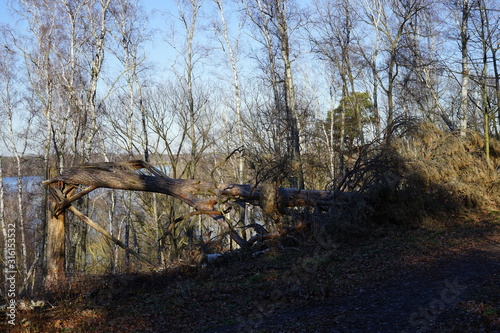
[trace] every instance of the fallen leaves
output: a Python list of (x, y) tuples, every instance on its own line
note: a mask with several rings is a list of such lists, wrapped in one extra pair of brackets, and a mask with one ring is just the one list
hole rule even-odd
[[(460, 258), (464, 254), (486, 248), (499, 239), (499, 224), (496, 217), (478, 218), (472, 224), (458, 219), (448, 231), (427, 229), (420, 229), (407, 232), (387, 232), (385, 236), (351, 244), (338, 244), (334, 250), (318, 250), (315, 243), (305, 242), (299, 251), (274, 249), (257, 258), (242, 254), (223, 263), (208, 266), (204, 269), (193, 269), (150, 276), (146, 275), (131, 277), (124, 288), (111, 299), (109, 304), (98, 306), (83, 297), (58, 300), (54, 308), (22, 313), (30, 327), (17, 327), (18, 332), (28, 329), (32, 333), (57, 332), (194, 332), (215, 331), (214, 327), (233, 327), (267, 323), (270, 332), (276, 327), (293, 330), (333, 326), (347, 329), (373, 311), (387, 311), (385, 321), (395, 320), (388, 313), (399, 313), (402, 306), (410, 306), (416, 299), (407, 295), (409, 290), (417, 289), (429, 279), (436, 279), (438, 286), (442, 281), (440, 276), (415, 277), (415, 273), (425, 269), (431, 271), (446, 258)], [(429, 327), (430, 331), (451, 332), (465, 323), (476, 324), (480, 322), (483, 327), (500, 326), (500, 297), (498, 289), (498, 276), (486, 281), (479, 276), (477, 282), (468, 286), (478, 292), (456, 307), (449, 307)], [(399, 300), (389, 299), (383, 287), (388, 281), (397, 281), (393, 291)], [(439, 291), (423, 289), (423, 294), (416, 294), (424, 300), (439, 296)], [(332, 313), (323, 301), (336, 302), (337, 312)], [(375, 328), (376, 323), (366, 322), (366, 327)], [(351, 307), (353, 297), (357, 300), (356, 307)], [(477, 263), (471, 262), (468, 268), (472, 270)], [(403, 320), (394, 324), (405, 325), (407, 318)], [(275, 320), (275, 327), (266, 321)], [(367, 303), (370, 298), (375, 300), (372, 305)], [(321, 304), (310, 309), (312, 303)], [(408, 311), (418, 311), (417, 306)], [(297, 319), (294, 313), (302, 314)]]

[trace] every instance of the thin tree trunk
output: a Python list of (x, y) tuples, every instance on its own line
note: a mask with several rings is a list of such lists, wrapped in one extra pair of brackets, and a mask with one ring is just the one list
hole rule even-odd
[[(132, 204), (131, 193), (127, 193), (127, 204), (126, 211), (127, 209), (125, 221), (124, 242), (124, 246), (129, 247), (130, 240), (131, 218), (131, 206)], [(127, 269), (130, 267), (130, 252), (126, 251), (125, 254), (125, 265)]]
[[(108, 231), (110, 235), (114, 237), (114, 228), (115, 216), (116, 198), (115, 191), (110, 191), (110, 204), (108, 210)], [(118, 259), (116, 255), (116, 244), (114, 243), (110, 246), (111, 250), (111, 265), (110, 270), (113, 275), (117, 272), (117, 263)]]
[(193, 77), (194, 66), (193, 51), (194, 37), (196, 28), (199, 5), (196, 0), (190, 0), (192, 11), (192, 19), (189, 25), (187, 18), (183, 18), (183, 23), (187, 33), (187, 52), (185, 60), (186, 62), (186, 74), (185, 72), (186, 87), (188, 114), (188, 135), (191, 142), (190, 157), (188, 168), (188, 178), (194, 180), (196, 169), (198, 150), (196, 135), (196, 113), (196, 109), (194, 96)]
[[(0, 226), (2, 229), (3, 240), (7, 240), (7, 228), (5, 220), (5, 213), (4, 198), (5, 192), (3, 180), (3, 169), (2, 162), (3, 158), (4, 157), (0, 156)], [(7, 258), (7, 246), (4, 246), (3, 258)]]
[(18, 210), (19, 218), (18, 220), (19, 224), (19, 228), (21, 239), (21, 253), (22, 273), (25, 279), (27, 278), (28, 265), (27, 260), (27, 252), (26, 239), (25, 232), (26, 234), (25, 225), (25, 220), (23, 210), (24, 212), (23, 205), (23, 181), (22, 176), (23, 178), (21, 167), (21, 161), (20, 156), (16, 154), (17, 170), (17, 188)]
[(106, 0), (101, 3), (99, 23), (100, 22), (99, 29), (93, 37), (95, 41), (95, 55), (92, 61), (90, 70), (91, 74), (88, 93), (87, 91), (87, 101), (90, 112), (90, 122), (91, 120), (90, 132), (86, 138), (86, 149), (84, 152), (84, 162), (87, 162), (91, 158), (92, 148), (93, 148), (92, 143), (98, 131), (97, 116), (97, 109), (98, 107), (96, 98), (97, 96), (97, 88), (98, 82), (101, 77), (101, 71), (104, 60), (106, 36), (108, 29), (106, 24), (111, 0)]
[[(234, 49), (230, 39), (227, 24), (225, 18), (224, 10), (222, 4), (221, 0), (214, 0), (217, 5), (218, 6), (222, 24), (222, 29), (221, 34), (223, 35), (225, 43), (225, 48), (227, 48), (227, 56), (230, 63), (233, 75), (233, 80), (235, 111), (237, 118), (237, 126), (238, 138), (240, 147), (244, 147), (243, 128), (243, 123), (241, 111), (241, 107), (240, 86), (237, 62)], [(244, 183), (244, 159), (241, 153), (238, 162), (238, 180), (240, 183)]]
[(131, 254), (140, 260), (146, 263), (155, 269), (156, 266), (152, 262), (145, 258), (122, 242), (107, 232), (107, 230), (96, 223), (89, 218), (78, 210), (73, 206), (71, 206), (67, 209), (70, 211), (76, 216), (88, 225), (103, 235), (117, 245), (123, 248), (126, 252)]
[[(485, 1), (483, 0), (482, 3), (483, 3), (482, 7), (485, 12), (485, 27), (487, 35), (487, 43), (489, 47), (491, 54), (494, 73), (495, 87), (497, 107), (498, 116), (498, 120), (500, 123), (500, 75), (498, 67), (498, 61), (497, 54), (500, 46), (493, 41), (493, 35), (492, 30), (489, 23), (489, 16), (486, 7)], [(498, 132), (497, 135), (498, 137)]]
[(388, 130), (389, 130), (393, 123), (394, 117), (394, 85), (395, 75), (394, 71), (396, 66), (395, 57), (395, 55), (391, 54), (391, 58), (388, 70), (388, 78), (387, 95), (388, 111), (387, 126)]
[(285, 98), (285, 104), (286, 118), (290, 133), (290, 140), (289, 144), (291, 149), (292, 171), (294, 179), (292, 183), (292, 187), (302, 189), (304, 188), (304, 176), (301, 155), (298, 111), (297, 111), (295, 91), (292, 72), (290, 54), (289, 36), (287, 12), (287, 2), (283, 0), (278, 0), (276, 6), (279, 8), (276, 8), (278, 18), (279, 34), (281, 45), (281, 50), (284, 68)]
[(462, 73), (461, 92), (460, 115), (460, 135), (465, 136), (467, 128), (467, 118), (468, 96), (469, 75), (468, 50), (469, 33), (468, 32), (468, 22), (470, 11), (470, 7), (469, 0), (463, 0), (462, 15), (460, 28), (461, 44), (461, 59)]
[[(243, 135), (243, 123), (241, 111), (241, 106), (240, 87), (238, 71), (237, 62), (233, 46), (229, 37), (229, 33), (221, 0), (214, 0), (218, 7), (221, 19), (222, 27), (221, 33), (223, 36), (225, 43), (225, 49), (227, 49), (227, 56), (230, 63), (233, 75), (233, 80), (235, 111), (237, 118), (237, 129), (239, 145), (242, 149), (245, 145)], [(243, 155), (241, 152), (238, 158), (238, 173), (237, 178), (239, 183), (243, 183), (245, 178), (244, 159)], [(246, 204), (242, 203), (240, 206), (240, 222), (243, 228), (245, 225)], [(242, 229), (243, 238), (246, 240), (245, 229)]]
[(482, 81), (482, 106), (481, 108), (483, 113), (484, 123), (485, 152), (486, 161), (490, 164), (490, 126), (488, 102), (488, 76), (487, 78), (488, 70), (488, 47), (487, 42), (486, 27), (488, 23), (487, 18), (486, 8), (480, 8), (481, 30), (481, 38), (483, 46), (483, 58)]

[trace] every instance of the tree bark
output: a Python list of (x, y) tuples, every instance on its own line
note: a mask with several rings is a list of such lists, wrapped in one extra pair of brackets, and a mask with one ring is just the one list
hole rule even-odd
[(462, 74), (461, 88), (460, 117), (460, 135), (465, 136), (467, 128), (467, 118), (468, 96), (469, 74), (468, 51), (468, 44), (469, 38), (468, 23), (470, 12), (470, 7), (469, 0), (463, 0), (462, 7), (462, 13), (460, 29), (461, 50), (462, 60), (461, 58)]
[[(227, 201), (246, 202), (265, 207), (267, 203), (265, 187), (261, 186), (236, 184), (218, 184), (206, 181), (186, 179), (173, 179), (167, 176), (155, 167), (144, 161), (137, 160), (133, 161), (113, 163), (109, 162), (83, 165), (79, 167), (66, 170), (59, 176), (43, 182), (45, 186), (50, 186), (53, 201), (52, 214), (48, 224), (48, 240), (47, 249), (48, 272), (46, 283), (47, 288), (55, 287), (64, 277), (65, 250), (64, 237), (65, 210), (69, 210), (86, 223), (123, 248), (129, 253), (139, 256), (108, 233), (105, 229), (93, 222), (70, 204), (99, 187), (116, 189), (162, 193), (174, 197), (195, 208), (194, 214), (207, 214), (228, 231), (234, 241), (242, 248), (246, 248), (250, 243), (242, 238), (229, 224), (224, 217), (226, 211), (223, 206)], [(338, 201), (339, 197), (328, 191), (312, 190), (302, 190), (291, 188), (277, 188), (275, 191), (277, 199), (272, 201), (275, 209), (279, 211), (286, 207), (309, 206), (322, 209), (326, 209), (334, 200)], [(84, 185), (89, 186), (75, 194), (76, 185)], [(141, 257), (142, 261), (150, 262)]]
[(45, 281), (45, 288), (49, 290), (57, 288), (59, 283), (65, 279), (65, 211), (56, 213), (55, 207), (57, 206), (57, 202), (53, 202), (53, 212), (47, 222), (47, 273)]
[[(172, 196), (201, 211), (217, 211), (216, 206), (229, 200), (240, 202), (250, 202), (256, 205), (262, 205), (262, 186), (239, 184), (216, 184), (208, 181), (185, 179), (174, 179), (167, 176), (153, 166), (143, 161), (138, 160), (129, 162), (109, 163), (100, 163), (83, 165), (79, 167), (66, 170), (59, 176), (44, 182), (44, 186), (57, 182), (61, 182), (72, 185), (84, 185), (95, 187), (112, 188), (116, 189), (162, 193)], [(331, 191), (311, 190), (303, 190), (291, 188), (277, 188), (277, 194), (279, 199), (277, 204), (281, 207), (287, 207), (308, 206), (324, 208), (336, 199)], [(139, 172), (135, 171), (141, 169), (145, 171)]]

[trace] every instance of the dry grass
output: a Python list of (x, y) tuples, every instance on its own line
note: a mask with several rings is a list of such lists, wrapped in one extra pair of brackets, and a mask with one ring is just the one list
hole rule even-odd
[(322, 216), (321, 223), (332, 223), (336, 232), (346, 232), (350, 235), (355, 234), (371, 233), (375, 227), (389, 224), (412, 228), (434, 223), (443, 223), (448, 215), (464, 212), (470, 209), (496, 210), (500, 203), (500, 175), (497, 169), (500, 162), (500, 144), (493, 140), (491, 144), (491, 158), (489, 162), (485, 160), (483, 139), (476, 133), (469, 132), (464, 138), (456, 134), (443, 132), (432, 124), (407, 122), (399, 124), (383, 140), (367, 145), (360, 150), (356, 160), (349, 166), (350, 170), (336, 187), (346, 191), (351, 191), (356, 193), (345, 207), (334, 207), (326, 218)]

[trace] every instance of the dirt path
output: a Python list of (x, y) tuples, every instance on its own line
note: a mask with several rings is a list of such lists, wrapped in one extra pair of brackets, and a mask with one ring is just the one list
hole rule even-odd
[[(489, 298), (498, 301), (500, 290), (500, 244), (494, 243), (479, 248), (442, 257), (418, 270), (409, 272), (365, 289), (360, 289), (347, 295), (329, 298), (319, 303), (312, 303), (307, 306), (268, 315), (261, 315), (243, 325), (239, 324), (220, 327), (204, 332), (208, 333), (245, 331), (264, 332), (477, 332), (500, 332), (500, 324), (495, 328), (496, 323), (466, 318), (469, 313), (473, 313), (475, 307), (481, 307), (475, 300)], [(500, 304), (496, 304), (496, 309), (500, 309)]]
[[(90, 291), (105, 297), (86, 297), (90, 294), (79, 285), (75, 287), (79, 294), (63, 294), (52, 302), (55, 306), (43, 310), (21, 313), (24, 322), (12, 332), (52, 333), (57, 332), (196, 332), (200, 333), (245, 332), (293, 332), (388, 333), (433, 332), (437, 333), (500, 332), (500, 216), (493, 215), (451, 219), (449, 228), (405, 230), (390, 230), (382, 235), (368, 239), (352, 239), (351, 243), (341, 243), (333, 249), (316, 251), (316, 243), (306, 244), (301, 248), (276, 250), (257, 257), (249, 254), (240, 258), (237, 254), (216, 265), (155, 275), (151, 274), (104, 279), (105, 284), (90, 284)], [(118, 287), (112, 281), (122, 281)]]

